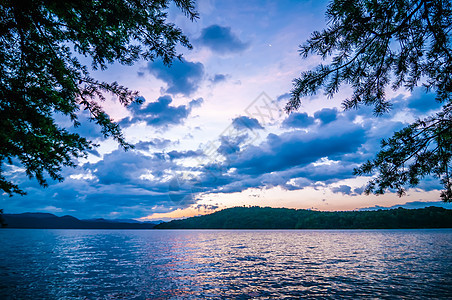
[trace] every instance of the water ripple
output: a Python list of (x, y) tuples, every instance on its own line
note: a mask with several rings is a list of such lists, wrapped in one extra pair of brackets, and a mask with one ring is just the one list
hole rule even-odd
[(0, 231), (0, 237), (3, 243), (0, 253), (0, 299), (245, 299), (260, 299), (314, 297), (330, 299), (383, 298), (450, 298), (452, 294), (452, 230), (360, 230), (338, 231), (246, 231), (190, 231), (66, 230), (20, 230), (9, 229)]

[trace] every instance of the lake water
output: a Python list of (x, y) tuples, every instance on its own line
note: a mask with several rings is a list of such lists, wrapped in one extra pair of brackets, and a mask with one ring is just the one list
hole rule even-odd
[(117, 230), (48, 230), (6, 229), (0, 231), (0, 299), (252, 299), (313, 297), (326, 298), (409, 298), (413, 299), (438, 298), (452, 298), (452, 230), (308, 230), (304, 231), (286, 230)]

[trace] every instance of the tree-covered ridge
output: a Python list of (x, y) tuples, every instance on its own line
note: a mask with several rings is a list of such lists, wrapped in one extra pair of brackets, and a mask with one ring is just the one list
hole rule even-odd
[(367, 211), (350, 211), (328, 212), (298, 209), (259, 207), (235, 207), (226, 209), (207, 215), (189, 218), (182, 220), (174, 220), (170, 222), (157, 225), (155, 229), (375, 229), (420, 228), (452, 228), (452, 210), (436, 207), (431, 207), (419, 209), (408, 209), (400, 208), (387, 210)]

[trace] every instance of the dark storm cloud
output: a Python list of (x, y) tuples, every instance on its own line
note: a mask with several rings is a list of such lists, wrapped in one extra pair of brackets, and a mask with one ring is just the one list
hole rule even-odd
[(306, 128), (314, 124), (315, 119), (313, 117), (309, 117), (307, 113), (292, 113), (283, 121), (282, 126), (285, 128)]
[(166, 66), (162, 60), (157, 60), (148, 64), (148, 69), (151, 74), (164, 81), (167, 85), (166, 93), (173, 94), (171, 95), (182, 94), (188, 96), (197, 90), (204, 76), (204, 67), (202, 63), (196, 62), (189, 62), (183, 58), (180, 60), (174, 60), (171, 66)]
[(232, 31), (230, 27), (224, 27), (217, 25), (212, 25), (203, 29), (200, 36), (197, 40), (199, 44), (208, 48), (214, 52), (219, 54), (223, 54), (236, 53), (241, 52), (247, 49), (249, 45), (241, 41)]
[(132, 117), (127, 117), (120, 122), (120, 125), (125, 126), (144, 121), (150, 126), (159, 127), (165, 127), (172, 125), (182, 124), (184, 120), (188, 117), (193, 107), (197, 107), (201, 105), (204, 99), (200, 98), (191, 101), (186, 105), (174, 106), (170, 105), (172, 102), (172, 98), (167, 95), (159, 98), (154, 102), (149, 103), (145, 107), (145, 104), (135, 103), (129, 106), (128, 107), (132, 114)]

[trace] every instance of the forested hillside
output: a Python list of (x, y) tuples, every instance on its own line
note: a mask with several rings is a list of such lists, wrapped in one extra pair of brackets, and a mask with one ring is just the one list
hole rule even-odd
[(400, 208), (388, 210), (368, 211), (358, 211), (326, 212), (307, 210), (300, 210), (283, 208), (255, 207), (235, 207), (216, 212), (208, 215), (194, 217), (182, 220), (174, 220), (170, 222), (157, 225), (155, 228), (160, 229), (269, 229), (379, 229), (402, 228), (452, 228), (452, 210), (436, 207), (431, 207), (420, 209), (408, 209)]

